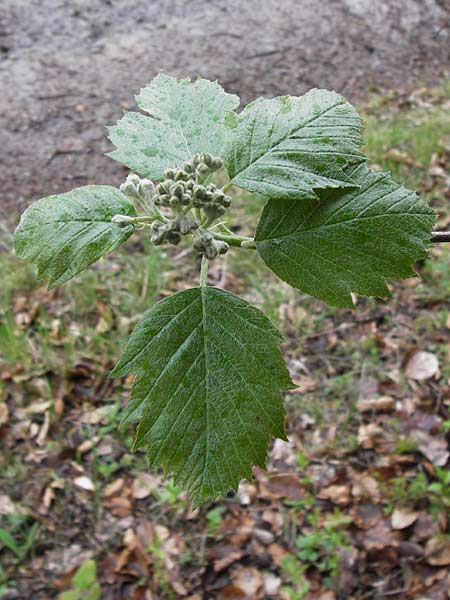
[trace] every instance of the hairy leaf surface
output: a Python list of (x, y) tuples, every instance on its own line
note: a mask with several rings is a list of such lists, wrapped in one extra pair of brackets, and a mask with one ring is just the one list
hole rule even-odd
[(389, 297), (386, 279), (398, 279), (416, 275), (412, 267), (415, 261), (424, 257), (431, 238), (431, 232), (436, 219), (434, 211), (413, 192), (395, 183), (388, 174), (371, 171), (364, 164), (352, 169), (351, 178), (361, 187), (357, 190), (341, 191), (332, 190), (320, 193), (320, 203), (315, 205), (296, 202), (289, 199), (268, 202), (260, 219), (255, 238), (258, 251), (269, 268), (291, 285), (327, 303), (341, 307), (352, 306), (351, 292), (371, 296)]
[(301, 97), (284, 96), (268, 100), (261, 98), (251, 103), (236, 117), (228, 115), (229, 138), (225, 158), (228, 171), (233, 183), (245, 189), (261, 193), (271, 198), (286, 199), (317, 199), (317, 190), (329, 188), (345, 188), (354, 187), (351, 179), (343, 169), (348, 165), (365, 159), (358, 149), (362, 143), (360, 119), (354, 108), (339, 95), (330, 91), (313, 89)]
[(119, 225), (111, 222), (111, 218), (118, 213), (130, 216), (136, 216), (135, 209), (126, 196), (114, 187), (103, 185), (90, 185), (79, 188), (67, 193), (46, 197), (34, 203), (24, 211), (15, 233), (15, 249), (18, 256), (30, 260), (38, 266), (38, 277), (49, 279), (49, 289), (70, 279), (107, 253), (113, 250), (128, 239), (134, 230), (133, 225)]
[(193, 83), (188, 79), (178, 81), (174, 78), (161, 73), (136, 96), (136, 102), (141, 109), (151, 114), (151, 118), (136, 112), (129, 112), (113, 127), (109, 127), (109, 138), (118, 149), (108, 155), (138, 173), (154, 180), (162, 179), (164, 169), (179, 165), (196, 153), (208, 152), (215, 156), (222, 156), (225, 135), (224, 120), (225, 114), (239, 106), (239, 97), (226, 93), (218, 83), (200, 79)]
[(176, 483), (190, 492), (196, 505), (237, 488), (240, 478), (251, 478), (251, 465), (264, 467), (267, 447), (270, 434), (284, 439), (284, 413), (280, 390), (291, 387), (291, 381), (278, 346), (283, 339), (267, 318), (258, 310), (233, 294), (211, 287), (203, 287), (180, 292), (162, 300), (147, 312), (132, 334), (121, 359), (111, 375), (121, 376), (131, 373), (136, 375), (130, 402), (123, 423), (139, 420), (135, 448), (146, 448), (150, 468), (162, 465), (167, 473), (173, 475)]

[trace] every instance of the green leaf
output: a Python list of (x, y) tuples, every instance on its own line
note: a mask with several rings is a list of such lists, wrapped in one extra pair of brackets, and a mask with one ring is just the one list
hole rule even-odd
[(85, 600), (101, 600), (101, 594), (102, 592), (100, 584), (96, 581), (91, 587), (88, 592), (85, 596)]
[(317, 190), (332, 188), (352, 188), (354, 184), (344, 169), (349, 164), (359, 162), (365, 159), (358, 149), (362, 143), (360, 119), (354, 108), (339, 95), (330, 91), (313, 89), (301, 97), (284, 96), (268, 100), (261, 98), (248, 105), (237, 118), (228, 117), (229, 139), (225, 160), (229, 175), (233, 183), (247, 190), (258, 192), (272, 198), (317, 200)]
[(166, 168), (179, 165), (196, 153), (208, 152), (215, 156), (222, 156), (225, 134), (224, 121), (225, 115), (239, 106), (239, 100), (237, 96), (226, 93), (218, 83), (199, 78), (194, 84), (188, 79), (179, 80), (164, 74), (160, 74), (136, 96), (137, 105), (153, 116), (149, 117), (135, 112), (129, 112), (113, 127), (109, 127), (109, 138), (117, 149), (107, 155), (125, 165), (134, 171), (151, 179), (158, 180), (163, 178), (163, 173)]
[(89, 559), (84, 562), (77, 570), (75, 574), (72, 579), (72, 583), (74, 587), (81, 591), (86, 591), (96, 582), (97, 572), (96, 564), (95, 560)]
[(63, 592), (58, 596), (58, 600), (82, 600), (81, 593), (77, 590), (68, 590)]
[(146, 448), (150, 469), (162, 465), (168, 475), (173, 475), (175, 484), (190, 492), (196, 505), (237, 488), (240, 478), (251, 478), (253, 464), (264, 467), (267, 446), (270, 434), (284, 439), (284, 413), (280, 390), (293, 386), (278, 346), (283, 339), (267, 318), (258, 310), (232, 294), (212, 287), (202, 287), (180, 292), (162, 300), (147, 312), (132, 334), (121, 359), (111, 375), (121, 376), (131, 373), (136, 375), (128, 408), (122, 424), (139, 419), (135, 448)]
[(46, 197), (34, 203), (24, 211), (15, 233), (15, 250), (19, 257), (30, 260), (38, 266), (38, 277), (49, 279), (49, 288), (53, 288), (73, 277), (107, 253), (113, 250), (128, 239), (135, 229), (131, 224), (116, 224), (111, 222), (111, 218), (116, 214), (136, 216), (135, 209), (126, 196), (114, 187), (104, 185), (100, 186), (91, 185), (82, 187), (61, 195)]
[(343, 191), (329, 190), (320, 194), (320, 203), (314, 205), (295, 202), (291, 199), (268, 202), (260, 219), (255, 238), (258, 251), (269, 268), (289, 284), (327, 303), (341, 307), (353, 306), (351, 292), (371, 296), (389, 297), (386, 279), (398, 279), (416, 275), (412, 267), (415, 261), (424, 257), (431, 238), (431, 232), (436, 219), (434, 211), (413, 192), (393, 182), (389, 175), (369, 170), (365, 165), (361, 165), (351, 171), (352, 179), (361, 187), (357, 190)]
[(3, 546), (7, 548), (12, 552), (19, 558), (21, 557), (21, 550), (19, 546), (15, 540), (9, 532), (5, 528), (0, 528), (0, 547)]

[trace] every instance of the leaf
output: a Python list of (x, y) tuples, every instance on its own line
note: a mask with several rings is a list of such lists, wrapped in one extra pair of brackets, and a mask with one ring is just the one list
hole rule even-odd
[(236, 119), (231, 114), (226, 121), (230, 131), (225, 162), (232, 182), (245, 189), (263, 194), (271, 198), (318, 200), (316, 190), (332, 188), (349, 188), (356, 187), (344, 169), (348, 164), (362, 161), (365, 157), (357, 150), (362, 143), (360, 119), (354, 108), (339, 95), (326, 90), (312, 89), (301, 97), (278, 97), (270, 100), (261, 98), (248, 105)]
[(351, 292), (371, 296), (390, 296), (385, 280), (389, 278), (397, 279), (417, 275), (412, 267), (415, 261), (424, 257), (431, 238), (431, 232), (436, 219), (434, 211), (413, 192), (393, 182), (389, 175), (369, 170), (364, 164), (352, 169), (351, 178), (361, 187), (357, 190), (343, 191), (329, 190), (320, 194), (320, 203), (315, 205), (300, 203), (290, 199), (268, 202), (260, 219), (255, 238), (258, 251), (269, 268), (289, 284), (319, 299), (339, 307), (352, 306)]
[(0, 528), (0, 546), (3, 546), (7, 548), (11, 551), (19, 558), (21, 557), (21, 550), (19, 546), (15, 540), (7, 530), (3, 528)]
[(132, 334), (120, 361), (111, 376), (136, 375), (128, 408), (122, 424), (139, 419), (134, 448), (146, 448), (150, 469), (162, 465), (168, 475), (173, 475), (175, 484), (191, 492), (195, 506), (237, 488), (240, 477), (251, 478), (253, 464), (264, 467), (269, 435), (284, 438), (284, 414), (280, 389), (292, 387), (291, 381), (278, 346), (283, 339), (262, 313), (231, 293), (211, 287), (203, 287), (180, 292), (162, 300), (147, 312)]
[(408, 361), (405, 369), (405, 373), (408, 378), (418, 380), (418, 381), (428, 379), (434, 377), (439, 370), (439, 362), (437, 357), (434, 353), (423, 351), (419, 351), (411, 357)]
[(36, 263), (39, 277), (48, 278), (50, 289), (72, 278), (107, 253), (115, 249), (129, 238), (135, 227), (130, 224), (116, 224), (111, 222), (111, 218), (116, 214), (136, 216), (135, 209), (126, 196), (114, 187), (103, 185), (97, 186), (92, 185), (79, 188), (64, 194), (46, 197), (34, 203), (24, 211), (15, 233), (15, 249), (18, 256)]
[(79, 591), (77, 590), (68, 590), (63, 592), (58, 596), (58, 600), (82, 600), (82, 598)]
[(96, 581), (97, 573), (97, 569), (95, 561), (91, 559), (84, 562), (78, 569), (72, 579), (73, 587), (81, 591), (85, 591), (89, 589)]
[(225, 134), (224, 121), (225, 115), (239, 106), (239, 97), (226, 93), (218, 83), (199, 78), (194, 84), (188, 79), (179, 80), (164, 74), (160, 74), (136, 96), (137, 105), (153, 116), (149, 117), (135, 112), (129, 112), (114, 126), (109, 128), (109, 138), (117, 149), (107, 155), (140, 174), (155, 180), (162, 179), (165, 168), (179, 165), (196, 153), (208, 152), (215, 156), (222, 156)]

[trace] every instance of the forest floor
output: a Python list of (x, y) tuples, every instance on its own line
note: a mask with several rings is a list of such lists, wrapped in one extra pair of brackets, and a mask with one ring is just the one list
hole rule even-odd
[[(285, 336), (283, 351), (298, 388), (285, 395), (289, 442), (271, 442), (267, 472), (255, 469), (253, 482), (242, 482), (237, 494), (192, 511), (189, 498), (157, 472), (148, 474), (143, 453), (131, 453), (132, 429), (118, 432), (117, 426), (131, 383), (106, 378), (135, 322), (154, 301), (198, 282), (198, 261), (192, 254), (166, 251), (150, 250), (143, 236), (59, 289), (49, 291), (36, 282), (32, 270), (5, 251), (0, 258), (0, 598), (46, 600), (72, 588), (67, 598), (265, 600), (413, 599), (445, 600), (450, 586), (450, 473), (448, 469), (450, 418), (450, 247), (434, 246), (429, 259), (416, 266), (420, 276), (393, 285), (391, 300), (358, 299), (356, 311), (332, 309), (280, 283), (253, 253), (230, 257), (211, 268), (211, 281), (258, 304)], [(375, 167), (390, 170), (395, 178), (420, 191), (438, 212), (440, 229), (450, 227), (450, 87), (447, 81), (438, 86), (378, 95), (360, 105), (365, 120), (367, 150)], [(256, 196), (245, 202), (239, 194), (234, 200), (243, 235), (251, 235), (262, 203)], [(7, 250), (12, 242), (6, 230), (0, 240)], [(84, 596), (75, 589), (85, 586)]]

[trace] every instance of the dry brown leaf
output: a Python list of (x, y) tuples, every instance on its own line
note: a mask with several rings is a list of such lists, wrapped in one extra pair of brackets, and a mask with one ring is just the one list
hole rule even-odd
[(281, 586), (282, 581), (281, 578), (271, 573), (264, 573), (263, 576), (263, 580), (264, 592), (266, 596), (273, 597), (277, 597)]
[(94, 491), (94, 485), (92, 481), (89, 477), (85, 476), (79, 476), (74, 479), (73, 482), (76, 486), (82, 489), (90, 492)]
[(275, 543), (269, 545), (267, 550), (276, 566), (280, 566), (282, 558), (289, 554), (289, 553), (284, 547), (279, 544), (275, 542)]
[(18, 512), (14, 503), (9, 496), (5, 495), (1, 494), (3, 495), (0, 495), (0, 515), (12, 514), (16, 514)]
[(417, 519), (420, 513), (412, 510), (408, 508), (395, 508), (392, 514), (391, 519), (391, 525), (394, 530), (399, 530), (404, 529), (411, 526)]
[(277, 499), (288, 498), (292, 500), (299, 500), (304, 496), (304, 492), (297, 475), (293, 473), (277, 473), (260, 479), (259, 482), (260, 495), (265, 498), (272, 499)]
[(416, 442), (421, 453), (434, 465), (442, 467), (446, 464), (450, 455), (447, 443), (445, 436), (434, 435), (420, 430), (413, 430), (410, 435)]
[(223, 600), (255, 600), (262, 598), (263, 590), (263, 578), (260, 572), (254, 567), (240, 567), (231, 574), (232, 584), (221, 589), (218, 594), (217, 598)]
[(90, 411), (88, 411), (81, 415), (80, 420), (82, 423), (89, 424), (93, 424), (91, 425), (97, 424), (107, 417), (109, 410), (108, 406), (102, 406)]
[(212, 561), (214, 572), (217, 573), (226, 569), (231, 565), (239, 560), (246, 555), (246, 551), (238, 548), (234, 545), (228, 544), (216, 544), (212, 549), (210, 555)]
[(128, 497), (124, 496), (114, 496), (105, 500), (104, 505), (110, 510), (113, 515), (120, 517), (126, 517), (131, 513), (132, 509), (132, 503)]
[(441, 540), (437, 538), (430, 538), (427, 542), (425, 548), (425, 553), (428, 564), (435, 566), (445, 566), (450, 565), (450, 542), (447, 540)]
[(376, 438), (382, 434), (383, 430), (379, 426), (374, 423), (370, 423), (366, 425), (361, 425), (358, 429), (358, 436), (357, 436), (359, 444), (364, 448), (369, 449), (375, 447)]
[(265, 545), (269, 545), (275, 541), (275, 537), (273, 533), (272, 532), (265, 529), (260, 528), (256, 527), (252, 531), (254, 537), (260, 542)]
[(284, 525), (284, 520), (283, 516), (278, 510), (268, 509), (263, 512), (261, 516), (263, 521), (270, 524), (272, 530), (276, 532), (276, 533), (280, 533), (283, 529)]
[(424, 380), (435, 376), (439, 369), (439, 364), (437, 356), (430, 352), (421, 351), (413, 355), (408, 361), (405, 370), (406, 376), (412, 379), (419, 380)]
[(381, 498), (381, 494), (379, 490), (378, 482), (374, 477), (365, 474), (353, 473), (352, 476), (353, 481), (352, 492), (352, 496), (359, 498), (369, 498), (375, 502), (379, 502)]
[(410, 541), (417, 542), (422, 542), (436, 535), (439, 531), (438, 525), (428, 513), (421, 512), (419, 516), (415, 523), (412, 536)]
[(359, 400), (356, 405), (357, 410), (360, 412), (367, 412), (371, 411), (376, 412), (389, 412), (393, 410), (395, 405), (394, 399), (389, 396), (382, 396), (382, 397), (363, 400)]
[(255, 500), (257, 495), (257, 491), (256, 486), (252, 483), (245, 481), (240, 482), (236, 496), (241, 506), (247, 506), (251, 504)]
[(149, 496), (153, 490), (158, 488), (161, 482), (160, 477), (147, 473), (143, 472), (142, 473), (138, 473), (132, 484), (132, 496), (136, 499), (143, 499)]
[(9, 416), (9, 412), (8, 407), (6, 403), (2, 401), (1, 403), (0, 401), (0, 426), (6, 424), (8, 421)]
[(350, 487), (347, 485), (331, 485), (324, 488), (319, 492), (318, 497), (321, 499), (331, 500), (335, 504), (343, 506), (348, 505), (350, 498)]
[(46, 439), (50, 423), (50, 416), (48, 411), (46, 411), (44, 417), (44, 421), (42, 425), (36, 438), (36, 441), (37, 445), (42, 446), (44, 443)]
[(368, 550), (382, 550), (387, 547), (393, 545), (393, 537), (392, 532), (388, 525), (384, 522), (380, 522), (374, 527), (367, 530), (365, 535), (363, 539), (363, 546)]
[(124, 479), (122, 478), (118, 478), (118, 479), (105, 486), (104, 490), (103, 491), (104, 496), (109, 497), (115, 495), (119, 493), (123, 487), (124, 483)]

